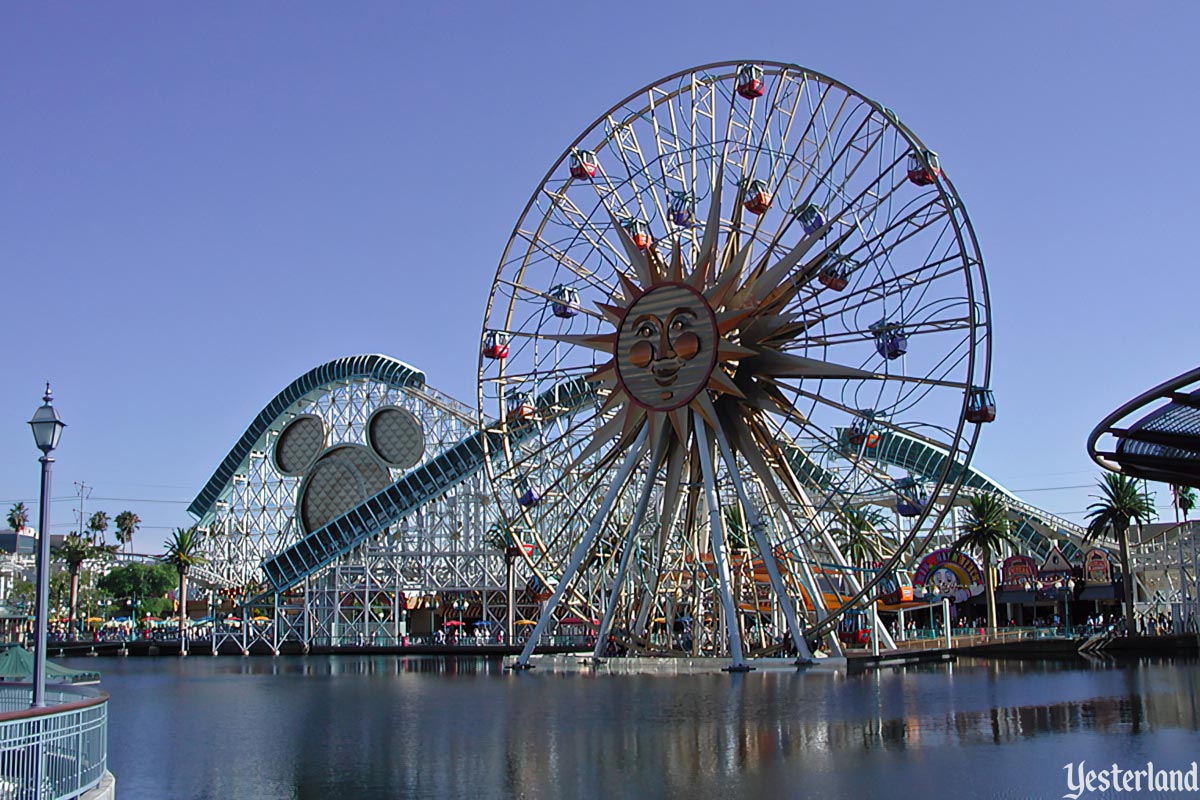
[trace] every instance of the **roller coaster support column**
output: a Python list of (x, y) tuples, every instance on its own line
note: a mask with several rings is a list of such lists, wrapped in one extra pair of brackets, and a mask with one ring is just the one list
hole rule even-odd
[(898, 609), (898, 624), (897, 641), (905, 641), (906, 632), (905, 631), (905, 617), (904, 610), (902, 607)]
[(950, 603), (950, 599), (944, 596), (942, 600), (943, 612), (943, 620), (945, 632), (945, 645), (947, 649), (952, 649), (952, 643), (951, 618)]

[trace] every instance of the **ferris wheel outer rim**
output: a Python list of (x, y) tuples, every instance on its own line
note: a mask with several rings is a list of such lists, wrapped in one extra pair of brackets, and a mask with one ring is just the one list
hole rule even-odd
[[(990, 388), (992, 319), (989, 290), (981, 247), (965, 205), (943, 166), (935, 183), (942, 205), (951, 212), (950, 226), (954, 231), (966, 276), (967, 299), (972, 310), (966, 374), (970, 383), (963, 395), (953, 439), (958, 451), (949, 447), (944, 467), (937, 478), (929, 478), (936, 483), (935, 491), (950, 491), (954, 496), (960, 490), (978, 442), (980, 424), (966, 422), (966, 413), (971, 387)], [(597, 117), (557, 157), (531, 193), (506, 242), (493, 281), (493, 288), (502, 275), (511, 247), (521, 231), (521, 226), (540, 196), (542, 188), (552, 180), (579, 145), (616, 111), (657, 87), (684, 77), (709, 70), (755, 64), (778, 73), (795, 72), (844, 91), (879, 112), (913, 151), (928, 150), (923, 140), (890, 109), (847, 84), (824, 73), (792, 62), (742, 59), (713, 62), (680, 70), (643, 86), (627, 95)], [(909, 533), (874, 579), (864, 583), (863, 588), (811, 629), (820, 631), (860, 600), (901, 561), (936, 504), (931, 502), (913, 522)], [(477, 384), (480, 426), (489, 426), (483, 394), (485, 358), (480, 347), (477, 351)], [(487, 331), (497, 293), (489, 292), (479, 338), (481, 343)], [(915, 561), (928, 546), (932, 535), (927, 533), (909, 558)], [(952, 506), (943, 504), (930, 530), (939, 528)], [(488, 482), (494, 494), (498, 492), (489, 459), (485, 459)], [(523, 549), (522, 558), (535, 573), (541, 573)], [(982, 362), (983, 377), (975, 383), (976, 364)], [(962, 466), (952, 480), (951, 473), (959, 456)], [(984, 308), (983, 322), (977, 320), (974, 308)], [(977, 356), (977, 350), (981, 345), (985, 351), (981, 360)], [(979, 283), (979, 299), (975, 298), (975, 280)], [(965, 240), (962, 233), (964, 226), (967, 232)], [(973, 430), (965, 432), (968, 424)], [(982, 335), (975, 332), (982, 327)]]

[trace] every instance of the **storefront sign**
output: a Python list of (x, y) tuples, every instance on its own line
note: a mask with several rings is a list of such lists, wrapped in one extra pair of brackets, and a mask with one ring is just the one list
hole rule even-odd
[(1028, 556), (1018, 555), (1004, 560), (1002, 568), (1003, 576), (1002, 585), (1007, 590), (1023, 590), (1026, 584), (1037, 585), (1037, 565), (1033, 558)]
[(954, 552), (949, 549), (939, 549), (927, 555), (920, 563), (913, 577), (913, 586), (920, 590), (931, 585), (939, 590), (937, 597), (949, 597), (955, 603), (962, 602), (985, 591), (982, 569), (971, 557), (961, 552)]
[(1086, 552), (1084, 559), (1084, 578), (1088, 584), (1109, 585), (1112, 581), (1112, 568), (1109, 552), (1102, 548), (1096, 547)]

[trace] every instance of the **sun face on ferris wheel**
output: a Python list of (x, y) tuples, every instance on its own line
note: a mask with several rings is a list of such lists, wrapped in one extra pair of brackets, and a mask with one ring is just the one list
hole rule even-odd
[[(725, 652), (740, 660), (743, 641), (774, 620), (797, 641), (860, 604), (876, 584), (917, 554), (948, 509), (975, 441), (975, 427), (996, 413), (988, 384), (990, 320), (982, 263), (963, 205), (935, 155), (886, 109), (830, 78), (794, 65), (724, 63), (682, 72), (639, 90), (605, 113), (570, 146), (535, 190), (500, 262), (486, 314), (479, 374), (481, 421), (492, 434), (487, 468), (508, 536), (522, 545), (533, 593), (549, 597), (538, 634), (562, 605), (644, 652), (669, 652), (685, 645), (655, 625), (686, 628), (692, 653)], [(868, 570), (855, 562), (841, 538), (846, 519), (872, 505), (888, 515), (869, 513), (885, 562)], [(933, 467), (906, 460), (906, 444), (916, 441), (946, 455)]]

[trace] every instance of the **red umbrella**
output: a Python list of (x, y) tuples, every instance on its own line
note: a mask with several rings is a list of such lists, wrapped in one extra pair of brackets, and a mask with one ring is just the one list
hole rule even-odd
[(466, 623), (456, 620), (451, 620), (444, 623), (446, 627), (455, 627), (464, 625)]
[(559, 623), (565, 625), (584, 625), (595, 626), (599, 624), (599, 621), (595, 619), (590, 620), (586, 620), (577, 616), (569, 616), (559, 620)]

